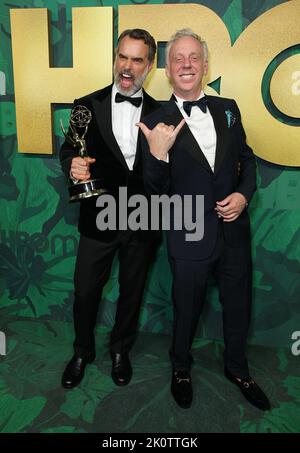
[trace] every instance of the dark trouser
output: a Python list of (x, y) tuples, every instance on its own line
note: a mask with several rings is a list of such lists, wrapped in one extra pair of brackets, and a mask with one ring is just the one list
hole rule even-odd
[(231, 247), (224, 241), (222, 224), (220, 225), (215, 250), (209, 258), (201, 261), (171, 260), (171, 266), (174, 278), (173, 284), (174, 319), (172, 348), (170, 352), (172, 363), (174, 369), (190, 370), (192, 359), (190, 352), (191, 347), (205, 299), (208, 278), (209, 274), (214, 275), (219, 289), (219, 296), (223, 309), (223, 326), (225, 349), (224, 357), (225, 365), (233, 375), (246, 378), (249, 374), (246, 356), (246, 344), (250, 318), (252, 276), (251, 253), (250, 244), (237, 248)]
[(95, 344), (94, 333), (99, 305), (102, 295), (102, 291), (109, 278), (112, 264), (116, 251), (119, 251), (119, 280), (120, 292), (118, 300), (114, 327), (111, 333), (110, 342), (111, 352), (127, 353), (132, 346), (136, 336), (138, 322), (141, 303), (148, 270), (156, 249), (156, 242), (144, 242), (137, 240), (137, 234), (130, 231), (124, 231), (117, 234), (116, 238), (108, 243), (101, 242), (81, 235), (78, 250), (74, 278), (75, 291), (74, 310), (74, 320), (75, 334), (74, 349), (76, 354), (89, 360), (93, 360), (95, 356)]

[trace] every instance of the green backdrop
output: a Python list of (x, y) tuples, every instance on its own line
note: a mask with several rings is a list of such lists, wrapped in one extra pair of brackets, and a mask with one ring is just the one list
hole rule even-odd
[[(113, 0), (93, 1), (71, 1), (24, 0), (0, 3), (0, 175), (0, 295), (1, 299), (0, 312), (2, 319), (12, 316), (23, 316), (44, 319), (72, 321), (73, 286), (72, 282), (75, 257), (78, 241), (77, 224), (78, 206), (68, 204), (66, 182), (59, 165), (57, 154), (50, 156), (18, 154), (17, 147), (9, 10), (18, 7), (48, 7), (52, 14), (51, 35), (54, 66), (67, 66), (71, 64), (71, 25), (70, 12), (72, 6), (115, 6), (115, 38), (117, 34), (117, 2)], [(300, 176), (299, 169), (276, 166), (257, 158), (258, 190), (250, 206), (253, 234), (254, 277), (253, 288), (253, 314), (249, 342), (270, 345), (288, 346), (292, 344), (291, 336), (293, 331), (300, 330), (300, 273), (299, 269), (300, 253)], [(164, 242), (160, 248), (149, 276), (141, 318), (141, 329), (152, 332), (169, 333), (172, 325), (171, 278)], [(269, 9), (283, 2), (272, 0), (208, 0), (195, 2), (209, 7), (223, 19), (232, 36), (236, 37), (256, 18)], [(199, 334), (209, 338), (222, 338), (221, 308), (212, 282), (209, 291), (205, 312), (199, 327)], [(108, 326), (112, 326), (118, 289), (117, 277), (118, 264), (116, 259), (110, 280), (105, 289), (103, 302), (101, 306), (101, 322)], [(54, 114), (56, 151), (62, 140), (58, 122), (59, 117), (67, 118), (68, 110), (62, 107)], [(147, 1), (123, 1), (119, 4), (145, 4)], [(152, 1), (148, 3), (178, 3), (168, 0), (164, 2)]]

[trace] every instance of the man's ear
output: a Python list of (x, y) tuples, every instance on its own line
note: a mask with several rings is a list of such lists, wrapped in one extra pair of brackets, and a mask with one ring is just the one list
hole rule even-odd
[(166, 65), (165, 68), (165, 73), (168, 79), (169, 77), (170, 79), (170, 74), (168, 65)]
[(204, 75), (206, 76), (208, 72), (208, 62), (207, 60), (204, 64)]
[(148, 72), (149, 74), (152, 69), (153, 69), (154, 61), (150, 63), (149, 62)]

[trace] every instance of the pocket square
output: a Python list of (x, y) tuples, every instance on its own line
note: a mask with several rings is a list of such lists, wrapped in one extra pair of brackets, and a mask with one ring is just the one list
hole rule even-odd
[(225, 112), (227, 120), (227, 124), (228, 128), (232, 127), (235, 123), (236, 122), (236, 118), (233, 114), (231, 110), (226, 110)]

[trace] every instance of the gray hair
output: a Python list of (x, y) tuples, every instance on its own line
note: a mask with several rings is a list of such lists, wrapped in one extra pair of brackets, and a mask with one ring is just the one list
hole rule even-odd
[(176, 31), (176, 33), (172, 35), (166, 46), (165, 55), (166, 60), (165, 61), (167, 66), (169, 55), (170, 49), (174, 42), (179, 39), (183, 37), (192, 37), (196, 39), (202, 46), (205, 61), (208, 61), (208, 47), (206, 42), (202, 40), (200, 36), (188, 28), (186, 28)]

